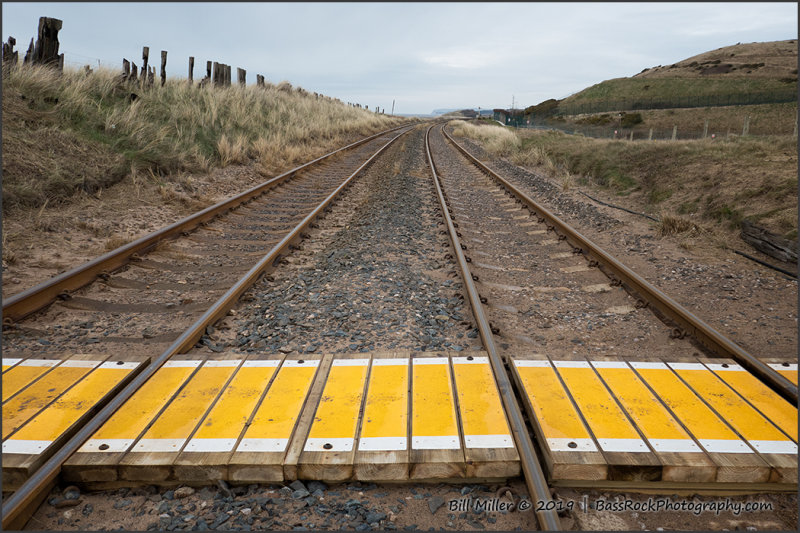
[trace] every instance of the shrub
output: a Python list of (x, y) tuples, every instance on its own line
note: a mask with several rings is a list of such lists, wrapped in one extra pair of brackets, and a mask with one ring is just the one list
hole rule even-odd
[(629, 128), (634, 126), (643, 122), (643, 119), (641, 113), (625, 113), (622, 118), (620, 125), (624, 128)]

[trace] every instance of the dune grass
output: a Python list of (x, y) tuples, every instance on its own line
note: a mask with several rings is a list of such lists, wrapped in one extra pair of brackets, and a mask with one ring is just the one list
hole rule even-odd
[(797, 139), (791, 135), (766, 137), (732, 137), (728, 139), (681, 141), (636, 141), (596, 139), (554, 131), (515, 130), (497, 125), (488, 124), (470, 127), (454, 126), (454, 133), (478, 140), (490, 154), (507, 157), (515, 164), (543, 171), (566, 190), (575, 185), (600, 188), (621, 198), (618, 203), (666, 218), (671, 222), (662, 234), (681, 233), (701, 224), (727, 232), (738, 232), (740, 221), (745, 218), (790, 239), (797, 238), (798, 219)]
[[(337, 100), (310, 93), (285, 81), (275, 85), (218, 88), (191, 86), (184, 80), (167, 80), (166, 85), (143, 89), (137, 85), (122, 82), (117, 72), (99, 68), (87, 76), (82, 70), (68, 69), (61, 75), (49, 68), (19, 65), (3, 71), (3, 179), (4, 210), (18, 206), (35, 206), (64, 201), (75, 191), (103, 188), (137, 171), (146, 170), (164, 178), (180, 172), (206, 172), (212, 168), (255, 161), (262, 173), (267, 176), (276, 170), (318, 156), (321, 148), (338, 146), (354, 135), (367, 135), (398, 124), (402, 119), (351, 107)], [(96, 163), (87, 166), (87, 157)]]

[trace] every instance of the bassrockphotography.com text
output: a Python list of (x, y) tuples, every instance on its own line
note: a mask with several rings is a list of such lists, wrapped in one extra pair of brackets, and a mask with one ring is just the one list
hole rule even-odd
[(452, 512), (523, 512), (532, 510), (537, 512), (544, 511), (608, 512), (616, 513), (633, 512), (641, 513), (664, 512), (690, 513), (696, 515), (711, 513), (719, 515), (728, 511), (735, 516), (750, 513), (774, 511), (772, 502), (752, 501), (738, 501), (728, 498), (706, 501), (686, 499), (675, 499), (666, 497), (658, 498), (651, 497), (645, 500), (623, 499), (592, 499), (585, 497), (581, 500), (543, 500), (531, 501), (523, 498), (515, 504), (506, 499), (494, 498), (476, 498), (466, 497), (447, 501), (447, 509)]

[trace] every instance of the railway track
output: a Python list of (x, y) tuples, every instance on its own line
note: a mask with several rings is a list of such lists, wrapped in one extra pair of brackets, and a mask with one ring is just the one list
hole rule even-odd
[[(364, 480), (508, 479), (522, 472), (533, 500), (549, 502), (551, 486), (695, 487), (728, 490), (789, 490), (796, 481), (796, 410), (778, 395), (796, 401), (796, 374), (773, 362), (784, 375), (735, 346), (481, 164), (437, 128), (424, 135), (428, 165), (437, 172), (416, 186), (438, 190), (443, 225), (452, 239), (439, 248), (446, 271), (464, 283), (436, 282), (466, 299), (445, 312), (439, 303), (430, 305), (436, 315), (407, 332), (423, 346), (403, 345), (400, 325), (421, 312), (379, 314), (391, 326), (370, 342), (357, 328), (346, 343), (341, 319), (334, 327), (325, 315), (337, 315), (336, 306), (323, 307), (319, 288), (303, 294), (312, 309), (278, 319), (276, 300), (261, 297), (266, 291), (296, 299), (295, 286), (342, 288), (353, 301), (363, 297), (362, 322), (381, 298), (400, 309), (429, 293), (406, 289), (405, 302), (395, 287), (380, 295), (375, 287), (402, 277), (402, 269), (363, 279), (342, 271), (340, 280), (322, 276), (340, 244), (324, 245), (332, 230), (309, 228), (341, 190), (400, 135), (386, 132), (344, 153), (304, 166), (237, 197), (244, 209), (216, 206), (168, 229), (170, 233), (125, 246), (117, 273), (97, 260), (86, 266), (74, 286), (48, 283), (36, 302), (3, 316), (29, 317), (9, 331), (5, 342), (19, 351), (4, 360), (4, 406), (55, 376), (54, 367), (72, 376), (59, 398), (79, 395), (86, 375), (105, 385), (101, 404), (82, 413), (80, 421), (50, 443), (52, 455), (18, 453), (19, 489), (3, 503), (3, 525), (18, 524), (35, 508), (64, 465), (68, 480), (92, 484), (203, 483), (221, 479), (242, 483), (288, 481), (293, 479)], [(282, 323), (300, 322), (304, 336), (320, 330), (324, 341), (283, 350), (252, 339), (280, 335)], [(366, 222), (353, 223), (346, 215), (378, 201), (369, 191), (376, 177), (340, 210), (339, 235), (357, 235)], [(354, 256), (367, 263), (342, 262), (350, 271), (372, 272), (393, 264), (368, 260), (384, 253), (373, 234), (356, 238), (369, 253)], [(606, 398), (624, 435), (606, 433), (584, 390)], [(715, 404), (699, 392), (701, 382), (735, 398), (739, 409)], [(690, 404), (703, 412), (702, 424), (717, 426), (718, 434), (708, 438), (685, 415)], [(3, 436), (6, 449), (45, 405), (17, 416), (20, 425)], [(239, 333), (213, 327), (246, 294), (236, 311)], [(535, 513), (542, 529), (559, 529), (559, 519), (552, 507)], [(419, 244), (382, 233), (402, 258)], [(20, 391), (6, 395), (7, 365), (19, 375)], [(455, 342), (458, 321), (478, 335)], [(282, 433), (268, 423), (266, 412), (288, 421)], [(416, 204), (399, 212), (431, 223)], [(437, 339), (433, 323), (444, 323), (451, 342)], [(396, 186), (381, 214), (406, 193)], [(274, 271), (275, 280), (263, 276), (286, 259), (301, 258)], [(542, 386), (551, 398), (538, 395), (532, 382)], [(715, 441), (741, 447), (732, 453)], [(74, 288), (99, 277), (104, 283)], [(683, 397), (670, 396), (676, 381)], [(390, 217), (380, 223), (392, 227), (399, 222)], [(114, 322), (100, 322), (95, 316), (110, 316)], [(109, 294), (129, 295), (115, 302)]]
[[(280, 255), (298, 244), (312, 223), (359, 174), (408, 127), (390, 130), (355, 143), (292, 170), (232, 198), (131, 243), (4, 301), (4, 387), (3, 450), (5, 459), (4, 491), (16, 490), (3, 504), (3, 525), (16, 524), (25, 513), (40, 502), (58, 474), (62, 463), (97, 427), (172, 356), (192, 348), (218, 319), (222, 318), (246, 289), (280, 260)], [(68, 405), (84, 387), (82, 406), (43, 423), (49, 438), (23, 438), (30, 421), (57, 399)], [(101, 330), (107, 335), (71, 341), (63, 331), (77, 329), (77, 337), (88, 335), (88, 329)], [(112, 353), (134, 353), (131, 357), (108, 356)], [(144, 327), (131, 325), (143, 316), (153, 318), (141, 320)], [(68, 357), (75, 353), (85, 354), (76, 359)]]

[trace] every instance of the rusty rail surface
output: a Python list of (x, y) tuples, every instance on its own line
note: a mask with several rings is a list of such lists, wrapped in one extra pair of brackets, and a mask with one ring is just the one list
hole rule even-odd
[(628, 292), (674, 323), (676, 327), (673, 332), (674, 337), (691, 336), (718, 357), (732, 358), (792, 404), (798, 405), (798, 387), (784, 377), (720, 333), (588, 239), (485, 165), (458, 143), (442, 128), (445, 137), (478, 168), (526, 203), (532, 212), (547, 220), (556, 232), (566, 237), (569, 243), (583, 254), (597, 261), (601, 270), (612, 280), (618, 280)]
[(125, 265), (134, 257), (145, 253), (156, 247), (160, 242), (177, 237), (265, 193), (273, 187), (289, 179), (299, 172), (338, 154), (356, 147), (388, 133), (407, 126), (402, 125), (365, 138), (329, 153), (284, 173), (234, 196), (120, 247), (39, 284), (3, 300), (2, 312), (4, 325), (12, 324), (33, 313), (46, 307), (58, 298), (93, 282), (99, 277), (107, 274)]
[[(511, 429), (520, 457), (522, 469), (531, 498), (537, 501), (548, 501), (552, 499), (546, 478), (542, 470), (529, 433), (526, 427), (510, 381), (501, 358), (494, 343), (492, 331), (482, 307), (479, 294), (473, 280), (449, 211), (449, 204), (442, 189), (430, 149), (429, 134), (434, 125), (427, 129), (425, 139), (427, 156), (441, 208), (461, 271), (463, 279), (484, 347), (488, 353), (491, 367), (507, 414), (509, 418)], [(543, 530), (561, 530), (557, 514), (554, 510), (534, 511)]]
[[(4, 530), (21, 528), (49, 491), (60, 472), (61, 465), (93, 434), (172, 356), (189, 351), (203, 334), (206, 328), (224, 316), (236, 303), (241, 295), (248, 289), (275, 263), (291, 244), (301, 239), (301, 235), (311, 224), (357, 176), (373, 163), (376, 158), (401, 136), (406, 133), (408, 128), (394, 137), (377, 151), (345, 180), (308, 215), (278, 243), (230, 289), (221, 297), (165, 351), (156, 358), (113, 398), (6, 500), (2, 504), (2, 525)], [(296, 172), (305, 165), (288, 173)], [(358, 143), (375, 138), (373, 136)], [(401, 128), (395, 128), (387, 131), (394, 131)]]

